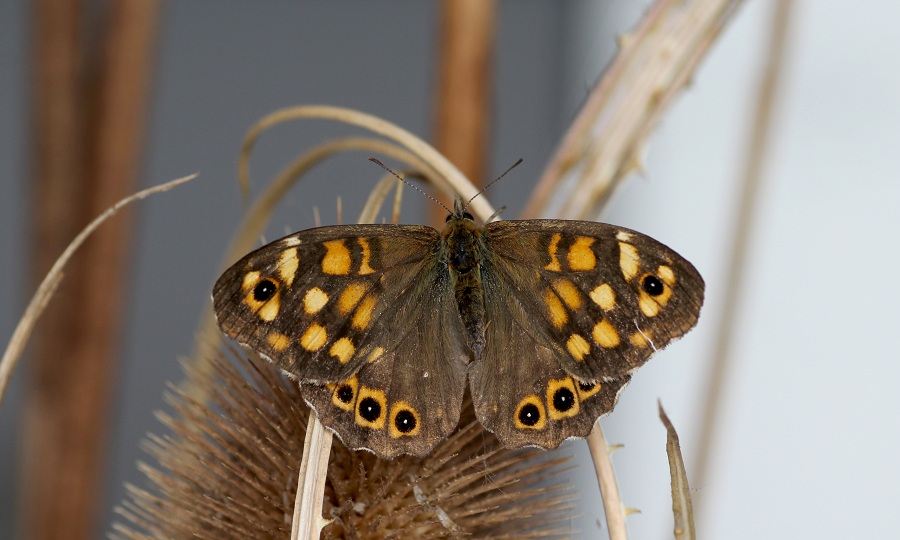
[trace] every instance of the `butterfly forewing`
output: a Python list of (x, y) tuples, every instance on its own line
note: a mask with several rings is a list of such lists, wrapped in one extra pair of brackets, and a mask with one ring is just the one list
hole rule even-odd
[(242, 345), (258, 352), (298, 379), (319, 382), (332, 382), (350, 377), (371, 355), (394, 349), (400, 340), (396, 325), (407, 315), (414, 289), (426, 287), (419, 279), (426, 265), (433, 263), (428, 256), (437, 239), (437, 231), (427, 227), (384, 225), (353, 225), (316, 228), (291, 235), (266, 245), (242, 258), (219, 278), (213, 290), (214, 308), (218, 323), (224, 333)]
[(531, 220), (498, 222), (487, 225), (485, 233), (491, 269), (488, 273), (514, 285), (512, 292), (536, 320), (531, 326), (543, 334), (538, 336), (560, 353), (566, 371), (585, 380), (618, 378), (645, 363), (653, 353), (684, 334), (696, 324), (703, 299), (703, 279), (690, 263), (665, 245), (640, 233), (606, 224), (584, 221)]

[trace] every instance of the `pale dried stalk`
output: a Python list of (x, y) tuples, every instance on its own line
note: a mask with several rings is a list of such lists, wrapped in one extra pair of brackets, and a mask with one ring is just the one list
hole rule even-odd
[[(772, 116), (784, 71), (783, 63), (791, 22), (793, 1), (785, 0), (776, 3), (773, 11), (769, 47), (760, 80), (753, 122), (750, 131), (750, 142), (742, 175), (742, 186), (736, 218), (736, 227), (731, 244), (722, 313), (710, 370), (701, 422), (701, 431), (694, 463), (695, 485), (706, 485), (722, 401), (722, 392), (728, 381), (728, 373), (733, 353), (733, 340), (736, 330), (737, 311), (743, 300), (746, 285), (744, 274), (746, 268), (751, 234), (756, 228), (757, 209), (764, 167), (768, 158), (768, 142), (771, 132)], [(702, 498), (697, 501), (702, 504)]]
[(630, 172), (640, 167), (639, 156), (643, 143), (668, 105), (693, 76), (699, 62), (741, 2), (737, 0), (660, 0), (650, 9), (636, 28), (620, 39), (620, 52), (594, 88), (543, 174), (530, 202), (523, 212), (524, 217), (552, 216), (567, 219), (588, 219), (596, 215), (621, 180)]
[(298, 485), (292, 522), (291, 540), (317, 540), (321, 533), (321, 529), (329, 523), (322, 518), (323, 499), (326, 482), (329, 457), (333, 433), (322, 425), (314, 410), (310, 410), (309, 421), (304, 446), (304, 451), (298, 478)]
[(626, 509), (622, 503), (611, 458), (614, 449), (608, 445), (599, 422), (597, 420), (591, 433), (587, 438), (587, 443), (591, 454), (597, 477), (603, 503), (610, 540), (627, 540), (626, 517)]
[(163, 192), (195, 178), (197, 175), (191, 175), (140, 191), (114, 204), (88, 224), (72, 241), (56, 261), (38, 288), (20, 320), (0, 361), (0, 405), (1, 405), (8, 383), (38, 319), (62, 277), (64, 267), (75, 252), (92, 233), (104, 222), (115, 214), (126, 205), (156, 193)]

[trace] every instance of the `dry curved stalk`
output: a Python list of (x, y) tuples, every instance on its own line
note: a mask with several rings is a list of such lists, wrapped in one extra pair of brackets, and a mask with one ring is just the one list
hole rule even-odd
[(329, 457), (333, 433), (321, 424), (314, 410), (310, 410), (304, 446), (304, 451), (299, 472), (291, 531), (291, 540), (305, 539), (314, 540), (319, 538), (322, 528), (331, 522), (322, 518), (323, 497), (325, 489)]
[[(252, 127), (245, 138), (241, 151), (242, 156), (249, 154), (261, 133), (280, 123), (293, 120), (315, 118), (328, 119), (362, 127), (383, 136), (394, 140), (431, 166), (437, 173), (434, 179), (437, 186), (450, 196), (458, 193), (467, 199), (474, 196), (478, 191), (472, 184), (454, 165), (427, 143), (418, 137), (392, 123), (372, 115), (346, 108), (320, 105), (311, 105), (286, 108), (275, 112), (265, 117)], [(470, 207), (474, 214), (485, 219), (495, 212), (485, 198), (479, 197), (473, 201)], [(239, 174), (242, 192), (247, 193), (249, 189), (249, 169), (246, 161), (242, 159)]]
[(63, 276), (63, 269), (73, 254), (92, 233), (104, 222), (124, 207), (131, 203), (156, 193), (163, 192), (195, 178), (196, 174), (185, 177), (143, 190), (121, 200), (110, 207), (88, 224), (72, 241), (56, 261), (38, 288), (20, 320), (0, 361), (0, 405), (1, 405), (8, 383), (36, 323)]
[(552, 216), (565, 219), (588, 219), (597, 214), (618, 184), (632, 171), (640, 167), (639, 158), (641, 147), (664, 111), (692, 77), (700, 61), (742, 1), (738, 0), (659, 0), (646, 14), (635, 29), (620, 39), (620, 52), (595, 86), (544, 172), (530, 201), (523, 212), (524, 217)]

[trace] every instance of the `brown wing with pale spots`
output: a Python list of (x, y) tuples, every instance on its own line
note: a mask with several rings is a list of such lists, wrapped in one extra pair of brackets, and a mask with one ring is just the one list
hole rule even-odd
[(420, 296), (428, 294), (426, 284), (419, 283), (428, 256), (437, 241), (437, 231), (428, 227), (385, 225), (356, 225), (311, 229), (275, 241), (247, 255), (222, 274), (213, 289), (214, 309), (221, 331), (242, 345), (258, 352), (294, 377), (309, 381), (335, 382), (349, 378), (365, 363), (393, 350), (403, 338), (396, 324), (418, 307), (413, 303)]
[(703, 280), (690, 263), (659, 242), (635, 232), (605, 224), (574, 221), (532, 220), (495, 222), (486, 226), (482, 271), (485, 302), (486, 345), (482, 355), (469, 368), (470, 385), (479, 421), (508, 445), (554, 447), (568, 436), (586, 436), (599, 416), (613, 409), (618, 392), (628, 381), (631, 373), (657, 351), (695, 326), (703, 299)]
[(703, 301), (704, 286), (702, 278), (691, 263), (658, 241), (636, 232), (606, 224), (581, 221), (531, 220), (495, 222), (486, 227), (486, 240), (491, 250), (491, 263), (500, 280), (519, 285), (512, 293), (529, 313), (540, 314), (544, 317), (529, 329), (537, 342), (553, 344), (567, 372), (584, 380), (614, 379), (632, 371), (647, 361), (655, 352), (686, 333), (696, 324)]

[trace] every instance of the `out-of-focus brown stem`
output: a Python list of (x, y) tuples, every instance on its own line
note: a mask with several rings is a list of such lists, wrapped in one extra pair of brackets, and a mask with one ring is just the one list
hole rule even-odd
[[(147, 85), (159, 6), (158, 0), (119, 0), (109, 5), (101, 57), (88, 57), (79, 30), (84, 23), (82, 2), (72, 0), (39, 0), (35, 5), (35, 126), (33, 145), (35, 188), (33, 275), (41, 276), (89, 219), (134, 189), (142, 132)], [(20, 506), (23, 529), (29, 539), (97, 538), (96, 520), (100, 501), (111, 392), (116, 367), (113, 359), (117, 348), (130, 226), (120, 220), (116, 227), (104, 228), (86, 244), (82, 253), (73, 260), (57, 301), (50, 305), (35, 338), (30, 385), (26, 393), (26, 413)]]
[[(436, 105), (435, 146), (444, 155), (478, 186), (482, 186), (488, 151), (488, 129), (490, 125), (489, 96), (491, 85), (490, 73), (496, 5), (495, 0), (443, 0), (441, 10), (442, 23)], [(442, 210), (435, 209), (434, 221), (442, 227), (445, 217)]]

